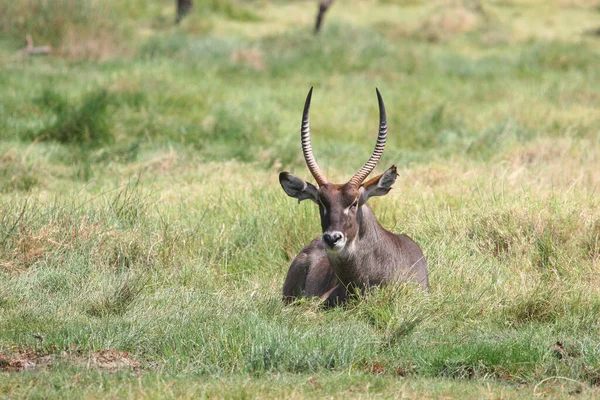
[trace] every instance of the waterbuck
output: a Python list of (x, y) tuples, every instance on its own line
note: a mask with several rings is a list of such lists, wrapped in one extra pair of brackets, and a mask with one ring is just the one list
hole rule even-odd
[(322, 234), (304, 247), (291, 264), (283, 288), (284, 301), (289, 302), (300, 297), (320, 297), (327, 305), (342, 304), (350, 292), (409, 278), (415, 280), (423, 289), (428, 290), (428, 278), (426, 260), (420, 248), (409, 236), (393, 234), (382, 227), (367, 204), (369, 198), (388, 194), (398, 175), (394, 165), (382, 174), (364, 182), (368, 175), (372, 172), (382, 155), (386, 143), (387, 127), (385, 107), (380, 92), (376, 89), (379, 106), (380, 124), (376, 146), (368, 162), (345, 184), (336, 184), (328, 181), (314, 159), (310, 137), (309, 113), (312, 93), (311, 87), (305, 102), (301, 128), (301, 140), (304, 157), (309, 170), (318, 184), (318, 187), (287, 172), (280, 172), (279, 181), (285, 193), (301, 202), (308, 199), (319, 205)]

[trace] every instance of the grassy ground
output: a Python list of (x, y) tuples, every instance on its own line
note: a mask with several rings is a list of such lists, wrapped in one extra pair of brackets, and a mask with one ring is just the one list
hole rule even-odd
[[(38, 0), (0, 4), (0, 380), (0, 395), (11, 397), (157, 397), (296, 397), (521, 398), (571, 396), (600, 397), (600, 261), (600, 73), (600, 39), (587, 33), (600, 25), (598, 3), (591, 1), (502, 1), (488, 2), (350, 1), (332, 6), (320, 38), (311, 35), (314, 1), (233, 2), (197, 1), (195, 11), (175, 28), (172, 2), (61, 1), (61, 12)], [(310, 204), (297, 205), (280, 190), (276, 175), (283, 169), (308, 179), (299, 144), (299, 121), (305, 94), (314, 85), (312, 116), (313, 145), (319, 163), (334, 182), (346, 180), (368, 159), (377, 131), (376, 85), (386, 100), (390, 130), (388, 145), (378, 170), (397, 164), (401, 175), (389, 196), (371, 202), (384, 227), (411, 235), (424, 248), (430, 268), (431, 295), (409, 286), (380, 289), (339, 309), (323, 311), (312, 301), (285, 308), (280, 300), (281, 286), (292, 257), (319, 232), (318, 211)], [(27, 31), (39, 45), (53, 45), (53, 56), (28, 59), (16, 53)]]

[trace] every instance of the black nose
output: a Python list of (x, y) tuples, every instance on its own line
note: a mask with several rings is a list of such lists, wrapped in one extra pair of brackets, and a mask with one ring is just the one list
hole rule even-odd
[(334, 233), (325, 232), (323, 235), (323, 240), (327, 246), (332, 247), (342, 238), (342, 234), (339, 232), (332, 232)]

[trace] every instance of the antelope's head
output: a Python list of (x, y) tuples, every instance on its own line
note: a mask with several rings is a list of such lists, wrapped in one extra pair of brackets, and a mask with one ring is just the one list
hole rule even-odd
[(383, 196), (389, 192), (397, 176), (396, 167), (392, 166), (381, 175), (364, 182), (368, 175), (372, 172), (382, 155), (385, 146), (387, 134), (387, 126), (385, 109), (381, 93), (377, 90), (380, 118), (379, 131), (376, 145), (368, 162), (345, 184), (336, 184), (328, 181), (316, 162), (313, 155), (310, 137), (309, 115), (312, 92), (311, 87), (306, 100), (302, 120), (301, 135), (302, 149), (307, 166), (317, 183), (318, 187), (287, 172), (280, 172), (279, 181), (286, 194), (301, 201), (306, 199), (311, 200), (319, 206), (324, 246), (331, 252), (338, 252), (348, 247), (356, 238), (359, 232), (359, 221), (362, 212), (361, 208), (371, 196)]

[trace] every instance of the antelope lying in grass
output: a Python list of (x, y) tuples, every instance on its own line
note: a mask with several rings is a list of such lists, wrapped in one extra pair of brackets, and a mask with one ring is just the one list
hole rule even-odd
[(398, 175), (394, 165), (381, 175), (364, 182), (367, 176), (371, 173), (381, 157), (386, 143), (387, 131), (386, 113), (382, 97), (377, 89), (380, 118), (379, 133), (375, 148), (368, 162), (345, 184), (335, 184), (328, 181), (313, 157), (310, 136), (309, 114), (312, 91), (311, 87), (306, 100), (302, 119), (301, 136), (302, 148), (307, 167), (317, 182), (318, 187), (286, 172), (280, 172), (279, 181), (286, 194), (301, 201), (309, 199), (319, 206), (321, 223), (323, 234), (312, 241), (296, 256), (289, 269), (283, 288), (284, 301), (289, 302), (299, 297), (319, 297), (328, 305), (343, 303), (350, 292), (409, 278), (417, 281), (423, 289), (428, 290), (428, 278), (426, 260), (419, 246), (409, 236), (393, 234), (382, 227), (366, 203), (369, 198), (388, 194)]

